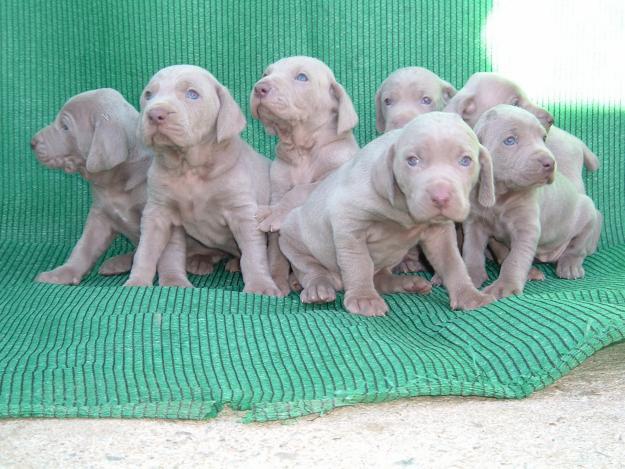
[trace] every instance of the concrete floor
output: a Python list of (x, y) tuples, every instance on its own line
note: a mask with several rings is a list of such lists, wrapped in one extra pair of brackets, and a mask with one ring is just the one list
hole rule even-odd
[(487, 467), (500, 466), (523, 467), (625, 467), (625, 342), (603, 350), (557, 383), (525, 400), (509, 401), (474, 398), (414, 398), (376, 405), (361, 405), (336, 410), (325, 416), (309, 416), (293, 421), (241, 425), (242, 414), (229, 411), (208, 422), (129, 420), (10, 420), (0, 422), (0, 467), (175, 467), (198, 466), (223, 467), (319, 467), (346, 468), (369, 467)]

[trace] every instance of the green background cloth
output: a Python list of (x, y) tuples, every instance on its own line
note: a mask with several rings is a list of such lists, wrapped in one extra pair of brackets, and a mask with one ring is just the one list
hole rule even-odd
[[(491, 69), (480, 37), (491, 4), (478, 1), (415, 2), (403, 1), (275, 1), (123, 0), (91, 1), (2, 0), (0, 12), (0, 416), (52, 416), (204, 418), (215, 416), (224, 405), (248, 411), (247, 421), (286, 418), (360, 402), (374, 402), (415, 395), (470, 395), (519, 398), (550, 384), (599, 349), (625, 337), (624, 131), (623, 103), (600, 107), (542, 102), (555, 116), (557, 125), (583, 138), (602, 160), (601, 170), (586, 177), (589, 192), (606, 218), (599, 252), (586, 261), (586, 279), (575, 281), (557, 280), (551, 266), (541, 266), (548, 280), (529, 284), (523, 296), (510, 298), (470, 313), (449, 311), (446, 291), (438, 286), (429, 296), (399, 294), (385, 296), (391, 311), (386, 318), (364, 318), (345, 313), (338, 302), (319, 306), (300, 304), (296, 294), (282, 299), (243, 294), (241, 277), (219, 268), (213, 276), (191, 277), (196, 289), (154, 288), (121, 288), (127, 276), (105, 277), (92, 274), (78, 287), (35, 284), (34, 275), (62, 263), (79, 237), (90, 202), (87, 185), (79, 178), (41, 167), (28, 147), (31, 136), (50, 121), (69, 96), (98, 87), (116, 87), (134, 106), (145, 83), (158, 68), (177, 63), (201, 64), (229, 88), (247, 114), (249, 124), (243, 136), (262, 153), (271, 157), (275, 142), (249, 114), (249, 93), (266, 65), (284, 56), (303, 54), (324, 59), (350, 94), (361, 120), (355, 132), (361, 146), (375, 137), (374, 93), (382, 80), (398, 66), (426, 66), (459, 88), (474, 71)], [(107, 255), (125, 251), (129, 244), (118, 239)]]

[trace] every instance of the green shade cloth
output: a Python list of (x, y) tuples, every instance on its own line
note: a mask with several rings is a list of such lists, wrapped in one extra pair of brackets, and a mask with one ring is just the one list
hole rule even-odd
[[(600, 348), (625, 338), (625, 242), (623, 216), (625, 158), (623, 102), (601, 107), (541, 102), (554, 114), (557, 124), (583, 138), (602, 160), (601, 170), (586, 177), (588, 191), (606, 218), (599, 252), (586, 261), (586, 279), (575, 281), (557, 280), (551, 266), (541, 266), (548, 280), (529, 284), (523, 296), (510, 298), (469, 314), (449, 311), (446, 291), (438, 286), (429, 296), (399, 294), (386, 296), (391, 311), (386, 318), (362, 318), (345, 313), (338, 302), (320, 306), (302, 305), (295, 294), (283, 299), (243, 294), (241, 276), (219, 269), (208, 277), (191, 277), (196, 289), (154, 288), (121, 288), (127, 276), (105, 277), (92, 274), (77, 288), (32, 283), (35, 275), (62, 263), (80, 234), (90, 202), (87, 185), (79, 178), (41, 167), (28, 147), (31, 135), (51, 120), (68, 97), (88, 89), (113, 86), (137, 106), (140, 90), (154, 72), (169, 64), (190, 63), (204, 66), (229, 88), (249, 117), (244, 137), (262, 153), (271, 156), (275, 142), (249, 114), (248, 95), (266, 65), (284, 56), (303, 54), (319, 57), (331, 66), (353, 99), (361, 121), (355, 132), (361, 145), (375, 138), (374, 92), (384, 77), (399, 66), (425, 65), (459, 88), (474, 71), (491, 69), (481, 41), (481, 31), (491, 4), (477, 1), (420, 2), (398, 1), (194, 1), (85, 1), (2, 0), (0, 8), (0, 416), (209, 418), (225, 406), (248, 411), (247, 420), (283, 419), (361, 402), (375, 402), (415, 395), (468, 395), (521, 398), (555, 381)], [(107, 255), (124, 252), (129, 244), (119, 239)]]

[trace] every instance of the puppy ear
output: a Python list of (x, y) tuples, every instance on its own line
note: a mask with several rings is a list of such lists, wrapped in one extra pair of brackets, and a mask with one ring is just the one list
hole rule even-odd
[(460, 115), (465, 122), (470, 116), (474, 114), (476, 110), (476, 106), (475, 102), (474, 95), (470, 94), (456, 94), (450, 101), (446, 109), (447, 111), (451, 111), (456, 113)]
[(375, 100), (376, 118), (376, 128), (379, 132), (383, 133), (385, 131), (386, 125), (385, 119), (382, 108), (382, 86), (376, 92)]
[(554, 119), (551, 113), (541, 108), (537, 108), (533, 113), (538, 119), (548, 133), (554, 122)]
[(235, 136), (240, 134), (246, 126), (246, 119), (237, 103), (226, 88), (220, 84), (216, 84), (216, 90), (220, 103), (219, 113), (218, 111), (216, 126), (217, 134), (217, 142), (220, 143)]
[(88, 172), (94, 173), (109, 170), (127, 160), (129, 148), (126, 133), (118, 122), (114, 121), (112, 117), (106, 113), (101, 113), (96, 120), (93, 136), (86, 161), (86, 168)]
[(494, 179), (492, 158), (488, 150), (484, 146), (480, 145), (479, 158), (480, 166), (480, 170), (478, 194), (478, 202), (485, 207), (492, 207), (495, 203), (495, 196)]
[(349, 131), (355, 127), (358, 122), (358, 118), (352, 102), (349, 96), (343, 87), (336, 81), (331, 86), (332, 92), (338, 101), (337, 122), (337, 135)]
[(457, 91), (449, 82), (443, 80), (442, 85), (442, 92), (443, 102), (442, 107), (446, 106), (452, 98), (456, 95)]
[(394, 203), (395, 195), (395, 179), (393, 171), (393, 162), (395, 154), (395, 148), (393, 143), (378, 160), (374, 166), (372, 175), (373, 181), (373, 186), (377, 193), (388, 200), (392, 204)]

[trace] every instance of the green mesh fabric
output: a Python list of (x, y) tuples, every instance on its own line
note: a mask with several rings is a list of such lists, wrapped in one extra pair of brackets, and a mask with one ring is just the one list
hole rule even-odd
[[(295, 294), (283, 299), (243, 294), (241, 276), (219, 269), (213, 275), (191, 278), (197, 289), (152, 288), (122, 289), (126, 276), (104, 278), (93, 273), (78, 287), (33, 284), (34, 275), (62, 263), (80, 234), (90, 200), (86, 184), (79, 177), (48, 170), (37, 163), (27, 144), (35, 131), (50, 121), (68, 97), (88, 89), (113, 86), (137, 106), (140, 90), (154, 72), (168, 64), (189, 63), (205, 66), (230, 89), (249, 117), (244, 137), (264, 155), (271, 156), (275, 142), (248, 113), (248, 93), (266, 65), (284, 56), (300, 54), (316, 56), (327, 62), (353, 99), (361, 121), (355, 132), (361, 145), (375, 137), (374, 91), (385, 76), (402, 65), (427, 66), (459, 88), (474, 71), (491, 69), (480, 35), (490, 4), (483, 1), (457, 0), (442, 2), (292, 0), (278, 1), (138, 0), (76, 1), (2, 0), (0, 8), (0, 416), (208, 418), (225, 406), (248, 411), (247, 420), (282, 419), (360, 402), (375, 402), (415, 395), (469, 395), (522, 398), (556, 380), (600, 348), (625, 337), (624, 139), (623, 103), (602, 107), (543, 103), (555, 116), (557, 124), (583, 138), (602, 160), (601, 170), (586, 177), (589, 192), (606, 218), (599, 252), (586, 261), (587, 278), (577, 281), (557, 280), (550, 266), (541, 266), (548, 280), (529, 284), (523, 296), (510, 298), (471, 313), (450, 312), (446, 292), (438, 287), (428, 296), (400, 294), (386, 296), (391, 312), (384, 318), (362, 318), (344, 312), (338, 302), (320, 306), (302, 305)], [(118, 239), (107, 255), (123, 252), (129, 245)]]

